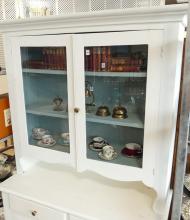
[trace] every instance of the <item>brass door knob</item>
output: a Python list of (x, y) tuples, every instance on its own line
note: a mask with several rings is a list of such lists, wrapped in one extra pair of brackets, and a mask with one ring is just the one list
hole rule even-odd
[(36, 216), (37, 215), (37, 211), (33, 210), (35, 211), (31, 211), (31, 215), (34, 216)]
[(76, 107), (75, 106), (74, 111), (75, 113), (79, 113), (80, 109)]

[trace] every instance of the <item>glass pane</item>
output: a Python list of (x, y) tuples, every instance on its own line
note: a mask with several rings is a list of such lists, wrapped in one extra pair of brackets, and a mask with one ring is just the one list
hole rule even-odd
[(67, 82), (66, 51), (66, 47), (22, 47), (21, 50), (22, 66), (25, 101), (27, 125), (29, 135), (28, 140), (29, 144), (36, 146), (69, 153), (70, 151), (69, 133), (68, 112), (68, 105)]
[(142, 168), (143, 150), (144, 124), (147, 70), (148, 52), (148, 45), (125, 45), (121, 46), (84, 47), (85, 65), (85, 86), (86, 110), (87, 157), (94, 160), (98, 160), (106, 162)]

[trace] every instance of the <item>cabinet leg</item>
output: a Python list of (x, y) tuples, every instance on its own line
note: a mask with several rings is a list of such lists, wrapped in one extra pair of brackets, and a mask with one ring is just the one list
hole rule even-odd
[(166, 198), (162, 198), (158, 196), (160, 195), (158, 193), (157, 196), (156, 200), (155, 200), (153, 205), (153, 209), (156, 214), (158, 214), (160, 220), (167, 220), (168, 218), (170, 208), (172, 197), (173, 191), (171, 190), (169, 190)]

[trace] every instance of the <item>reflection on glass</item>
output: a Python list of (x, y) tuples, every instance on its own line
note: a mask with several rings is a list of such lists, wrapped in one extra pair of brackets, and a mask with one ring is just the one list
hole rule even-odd
[(68, 104), (67, 85), (66, 48), (62, 47), (22, 47), (21, 50), (23, 76), (24, 94), (25, 98), (26, 114), (28, 133), (28, 138), (29, 144), (40, 147), (69, 153), (70, 151), (69, 131), (68, 116)]
[(142, 168), (143, 148), (144, 126), (145, 107), (146, 87), (146, 82), (148, 55), (148, 45), (124, 45), (122, 46), (112, 46), (84, 47), (85, 64), (85, 87), (86, 109), (86, 123), (87, 145), (87, 157), (91, 159), (107, 162)]

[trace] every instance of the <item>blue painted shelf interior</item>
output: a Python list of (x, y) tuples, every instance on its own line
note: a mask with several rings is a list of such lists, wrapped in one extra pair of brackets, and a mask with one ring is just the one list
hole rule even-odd
[(92, 77), (94, 76), (99, 77), (97, 76), (102, 77), (136, 77), (134, 78), (143, 77), (147, 77), (147, 73), (145, 72), (100, 72), (86, 71), (85, 74), (87, 76), (92, 76)]
[[(118, 154), (117, 158), (113, 160), (103, 162), (125, 165), (135, 167), (142, 168), (142, 158), (129, 158), (121, 154), (121, 151), (127, 143), (139, 143), (143, 148), (144, 130), (145, 107), (146, 95), (147, 65), (148, 51), (148, 45), (119, 45), (121, 46), (93, 47), (84, 47), (85, 57), (85, 72), (86, 104), (88, 104), (86, 108), (86, 128), (87, 158), (94, 160), (104, 161), (98, 157), (98, 153), (88, 148), (89, 144), (92, 140), (92, 138), (97, 136), (105, 139), (115, 149)], [(127, 110), (128, 118), (122, 119), (113, 118), (114, 108), (120, 106), (121, 106)], [(106, 117), (97, 116), (96, 112), (99, 106), (105, 106), (109, 109), (110, 115)], [(88, 107), (92, 102), (94, 96), (94, 107)], [(88, 95), (93, 93), (93, 95)]]
[(51, 135), (52, 135), (56, 142), (56, 143), (54, 146), (50, 147), (43, 147), (49, 149), (63, 152), (68, 153), (70, 152), (70, 147), (65, 145), (62, 138), (61, 137), (61, 133), (67, 133), (69, 132), (69, 128), (67, 119), (62, 118), (61, 120), (60, 118), (48, 117), (39, 115), (27, 114), (27, 122), (29, 138), (28, 139), (30, 145), (33, 145), (39, 147), (38, 142), (38, 140), (34, 140), (32, 137), (32, 129), (40, 127), (41, 128), (47, 129)]
[[(59, 48), (51, 47), (53, 48), (33, 47), (25, 47), (21, 49), (22, 64), (24, 65), (23, 72), (23, 82), (25, 101), (26, 111), (27, 115), (26, 116), (28, 131), (28, 140), (30, 145), (34, 145), (39, 147), (38, 141), (32, 138), (32, 128), (42, 128), (47, 129), (56, 141), (55, 145), (51, 147), (46, 147), (44, 148), (70, 153), (70, 147), (65, 145), (64, 144), (61, 138), (61, 133), (69, 133), (69, 128), (67, 110), (68, 97), (67, 90), (67, 77), (66, 64), (66, 57), (65, 57), (59, 53), (63, 52), (64, 48)], [(59, 112), (53, 110), (55, 106), (53, 100), (57, 97), (63, 98), (63, 104), (62, 106), (64, 110)], [(58, 70), (58, 68), (61, 68), (60, 59), (64, 60), (64, 67), (62, 64), (62, 70)], [(36, 65), (36, 69), (29, 67)], [(48, 69), (43, 69), (46, 65)], [(39, 65), (39, 70), (37, 67)], [(46, 54), (46, 57), (43, 55)]]
[(126, 166), (130, 166), (138, 168), (142, 168), (142, 158), (130, 158), (122, 154), (121, 151), (123, 148), (123, 146), (116, 145), (115, 144), (114, 149), (117, 151), (118, 155), (115, 159), (108, 161), (106, 161), (100, 158), (98, 154), (98, 152), (95, 152), (88, 148), (87, 151), (87, 156), (89, 159), (96, 160), (103, 162), (115, 164), (126, 165)]
[[(99, 124), (87, 122), (88, 135), (87, 138), (87, 156), (89, 159), (102, 161), (107, 163), (111, 163), (130, 166), (135, 167), (142, 168), (142, 158), (129, 158), (121, 154), (121, 150), (124, 148), (126, 143), (137, 143), (143, 146), (143, 142), (144, 130), (142, 129), (128, 127), (109, 125), (103, 124)], [(116, 159), (109, 161), (102, 160), (98, 155), (98, 152), (94, 151), (89, 148), (89, 144), (92, 140), (92, 138), (98, 136), (100, 136), (106, 140), (109, 144), (109, 145), (113, 146), (115, 150), (118, 154), (118, 156)]]
[(48, 74), (52, 75), (50, 74), (55, 75), (66, 75), (67, 73), (67, 71), (62, 70), (58, 70), (42, 69), (35, 69), (27, 68), (23, 68), (23, 70), (22, 70), (24, 74), (35, 74), (32, 76), (39, 76), (36, 74)]

